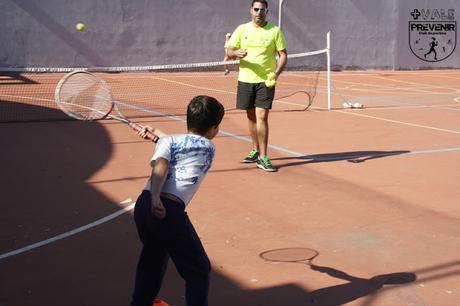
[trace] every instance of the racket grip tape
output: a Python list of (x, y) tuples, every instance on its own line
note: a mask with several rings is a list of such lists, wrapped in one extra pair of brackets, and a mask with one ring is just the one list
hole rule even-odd
[[(156, 143), (159, 141), (160, 137), (148, 130), (145, 130), (146, 134), (144, 138), (148, 139), (155, 143)], [(144, 126), (140, 125), (136, 123), (130, 122), (129, 125), (132, 128), (137, 132), (144, 131)]]

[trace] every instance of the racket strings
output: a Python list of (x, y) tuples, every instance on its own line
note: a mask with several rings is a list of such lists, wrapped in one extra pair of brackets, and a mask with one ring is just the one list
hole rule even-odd
[(71, 117), (81, 120), (95, 120), (104, 118), (112, 109), (112, 97), (111, 90), (103, 80), (86, 73), (75, 73), (68, 76), (58, 87), (56, 100), (61, 109)]

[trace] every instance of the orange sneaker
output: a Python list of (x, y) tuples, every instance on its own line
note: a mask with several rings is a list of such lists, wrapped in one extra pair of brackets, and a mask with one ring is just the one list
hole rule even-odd
[(170, 306), (169, 304), (164, 301), (160, 299), (155, 299), (153, 303), (153, 306)]

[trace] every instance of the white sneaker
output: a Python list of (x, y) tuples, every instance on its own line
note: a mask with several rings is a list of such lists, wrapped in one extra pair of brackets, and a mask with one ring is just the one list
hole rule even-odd
[(348, 102), (344, 102), (343, 105), (344, 108), (353, 108), (358, 109), (363, 108), (363, 104), (355, 102), (356, 103)]

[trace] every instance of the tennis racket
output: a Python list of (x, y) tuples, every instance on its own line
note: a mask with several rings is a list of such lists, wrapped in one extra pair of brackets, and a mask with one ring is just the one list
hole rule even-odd
[[(287, 95), (279, 97), (276, 97), (276, 101), (279, 101), (286, 104), (298, 105), (303, 107), (300, 109), (292, 110), (288, 110), (289, 112), (298, 111), (304, 111), (308, 109), (312, 104), (314, 97), (310, 92), (302, 90), (300, 90), (291, 93)], [(280, 100), (291, 97), (300, 98), (301, 101), (305, 101), (307, 103), (301, 104), (293, 103), (282, 101)], [(300, 97), (296, 97), (301, 95), (303, 94), (307, 97), (306, 98)]]
[(259, 254), (259, 256), (266, 261), (272, 262), (293, 263), (308, 264), (306, 265), (312, 266), (311, 261), (319, 255), (319, 254), (316, 250), (308, 248), (279, 248), (281, 249), (276, 249), (265, 251)]
[[(123, 116), (119, 110), (113, 98), (111, 87), (101, 78), (89, 72), (83, 71), (75, 71), (65, 75), (59, 82), (55, 91), (55, 101), (61, 110), (69, 116), (75, 119), (85, 121), (90, 121), (104, 119), (114, 119), (127, 124), (134, 130), (139, 133), (144, 132), (144, 138), (151, 140), (156, 144), (160, 137), (165, 135), (160, 131), (154, 132), (148, 130), (143, 126), (132, 121)], [(117, 111), (117, 115), (109, 114), (113, 111)]]

